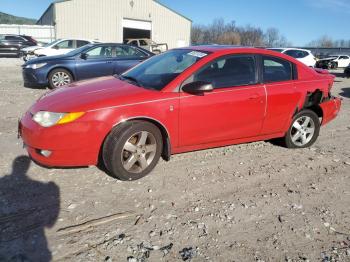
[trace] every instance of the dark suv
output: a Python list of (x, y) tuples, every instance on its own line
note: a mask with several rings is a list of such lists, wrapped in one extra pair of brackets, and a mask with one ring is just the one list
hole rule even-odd
[(25, 47), (37, 45), (37, 41), (32, 38), (32, 37), (24, 35), (0, 34), (0, 56), (17, 56), (17, 58), (20, 54), (20, 49)]

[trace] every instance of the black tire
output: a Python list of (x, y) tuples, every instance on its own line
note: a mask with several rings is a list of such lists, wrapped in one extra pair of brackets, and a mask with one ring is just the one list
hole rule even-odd
[[(286, 134), (284, 138), (284, 143), (287, 148), (304, 148), (309, 147), (313, 144), (314, 144), (317, 139), (319, 135), (320, 127), (320, 122), (319, 118), (315, 112), (311, 110), (305, 109), (296, 114), (293, 118), (291, 125)], [(298, 142), (298, 141), (293, 142), (292, 138), (298, 132), (295, 127), (293, 127), (294, 124), (302, 118), (309, 118), (312, 120), (314, 127), (314, 131), (310, 140), (309, 141), (310, 133), (308, 137), (307, 138), (308, 142), (302, 145), (302, 141)], [(307, 131), (303, 130), (298, 133), (303, 133), (307, 135)], [(302, 140), (301, 136), (299, 140)], [(308, 127), (303, 127), (306, 128), (310, 128)], [(311, 125), (312, 123), (308, 124)]]
[[(73, 78), (71, 73), (65, 69), (61, 68), (59, 68), (51, 71), (48, 76), (49, 88), (51, 89), (55, 89), (53, 88), (59, 87), (59, 85), (55, 84), (53, 79), (55, 75), (61, 73), (61, 74), (65, 74), (68, 78), (69, 83), (66, 83), (68, 84), (73, 82)], [(60, 85), (61, 86), (63, 86), (64, 85)]]
[[(113, 129), (104, 142), (102, 156), (104, 164), (110, 175), (121, 180), (126, 181), (136, 180), (145, 176), (151, 172), (158, 162), (163, 148), (163, 144), (162, 135), (159, 129), (151, 123), (144, 121), (130, 121), (132, 122), (127, 122), (118, 126)], [(130, 157), (132, 153), (130, 153), (124, 150), (124, 145), (138, 134), (138, 133), (145, 131), (152, 135), (152, 139), (155, 139), (156, 145), (156, 150), (153, 158), (145, 169), (141, 170), (141, 163), (137, 160), (133, 166), (140, 166), (140, 172), (131, 172), (126, 169), (123, 164), (124, 158)], [(130, 154), (125, 157), (125, 153)], [(147, 152), (144, 156), (146, 157)]]

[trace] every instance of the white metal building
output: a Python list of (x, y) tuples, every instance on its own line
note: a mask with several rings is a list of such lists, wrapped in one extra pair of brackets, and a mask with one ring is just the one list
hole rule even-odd
[(190, 45), (190, 38), (192, 21), (155, 0), (60, 0), (52, 3), (37, 22), (40, 25), (53, 25), (55, 28), (56, 38), (79, 38), (94, 39), (106, 42), (123, 42), (124, 39), (131, 38), (149, 38), (158, 43), (167, 43), (170, 48), (186, 46)]

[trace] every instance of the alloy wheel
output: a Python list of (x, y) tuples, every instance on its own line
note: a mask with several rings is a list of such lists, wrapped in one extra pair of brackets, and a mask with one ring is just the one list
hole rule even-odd
[(146, 169), (152, 162), (155, 156), (157, 149), (157, 143), (154, 135), (149, 132), (145, 131), (141, 131), (131, 136), (125, 143), (121, 154), (121, 158), (124, 169), (132, 173), (140, 173)]
[(55, 87), (59, 87), (67, 85), (71, 82), (71, 78), (70, 77), (67, 73), (63, 72), (56, 72), (52, 77), (52, 83)]
[(315, 124), (312, 118), (308, 116), (302, 116), (297, 119), (294, 122), (290, 131), (291, 136), (291, 140), (293, 144), (299, 147), (303, 146), (309, 143), (313, 137), (315, 132)]

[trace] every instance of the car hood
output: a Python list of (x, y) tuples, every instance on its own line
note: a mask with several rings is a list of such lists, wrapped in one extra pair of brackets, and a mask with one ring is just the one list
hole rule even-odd
[(54, 56), (46, 56), (33, 58), (28, 61), (23, 65), (25, 66), (31, 64), (43, 63), (54, 62), (57, 60), (67, 59), (72, 58), (72, 56), (64, 55), (58, 55)]
[(34, 114), (39, 111), (62, 112), (84, 112), (127, 105), (159, 98), (162, 92), (151, 90), (136, 86), (124, 81), (122, 81), (112, 76), (102, 77), (84, 81), (76, 82), (65, 87), (57, 88), (45, 94), (34, 104), (30, 110), (32, 114)]
[(23, 48), (20, 50), (27, 52), (33, 51), (39, 49), (43, 49), (43, 47), (41, 46), (35, 45), (37, 46), (31, 46)]
[(318, 61), (331, 61), (337, 59), (333, 57), (333, 58), (330, 57), (328, 58), (319, 59)]

